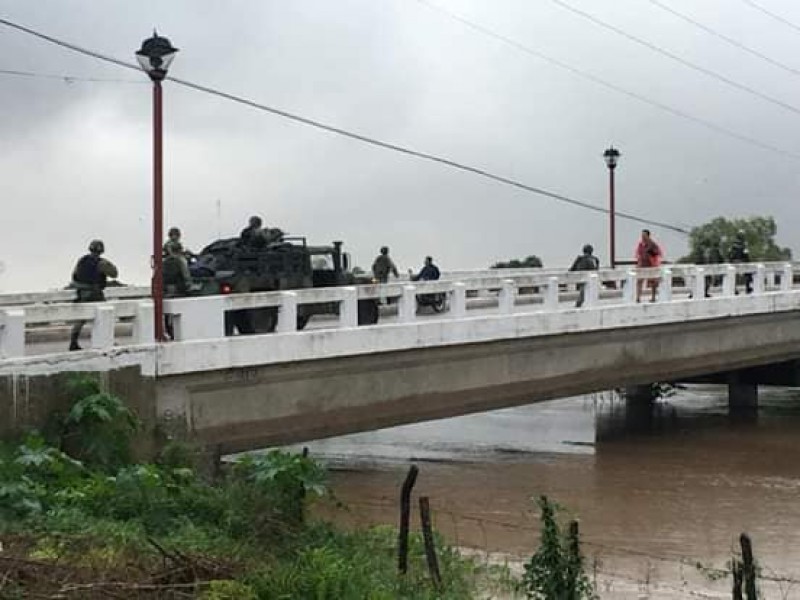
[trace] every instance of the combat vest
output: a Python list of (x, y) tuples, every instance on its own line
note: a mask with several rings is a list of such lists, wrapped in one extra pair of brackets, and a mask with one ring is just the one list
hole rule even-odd
[(76, 283), (95, 287), (99, 289), (106, 288), (107, 278), (100, 268), (100, 257), (92, 254), (87, 254), (80, 259), (76, 267), (74, 275), (74, 280)]

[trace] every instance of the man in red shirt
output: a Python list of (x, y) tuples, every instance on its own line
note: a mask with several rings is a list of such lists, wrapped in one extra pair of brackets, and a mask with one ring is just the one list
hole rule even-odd
[[(652, 268), (660, 266), (663, 254), (661, 248), (652, 238), (649, 230), (644, 229), (636, 249), (636, 259), (637, 267), (642, 268)], [(648, 285), (651, 289), (651, 302), (655, 302), (657, 290), (659, 283), (659, 278), (651, 278), (647, 280)], [(645, 279), (640, 279), (637, 279), (637, 290), (636, 301), (640, 302)]]

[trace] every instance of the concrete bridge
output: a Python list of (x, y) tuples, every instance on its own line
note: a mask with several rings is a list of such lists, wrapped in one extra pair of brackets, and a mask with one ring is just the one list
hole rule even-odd
[[(794, 264), (767, 264), (698, 266), (678, 265), (653, 270), (604, 270), (594, 273), (543, 272), (538, 270), (469, 272), (433, 282), (316, 289), (168, 300), (164, 309), (176, 319), (176, 342), (152, 344), (153, 306), (145, 299), (129, 295), (100, 304), (72, 304), (33, 296), (0, 309), (0, 428), (6, 432), (29, 426), (41, 426), (51, 410), (63, 407), (62, 384), (69, 372), (100, 372), (109, 389), (121, 395), (138, 411), (152, 433), (187, 437), (226, 453), (512, 406), (611, 388), (724, 374), (737, 401), (754, 402), (756, 381), (741, 375), (749, 369), (800, 360), (800, 287), (794, 287)], [(26, 339), (41, 324), (65, 322), (86, 318), (92, 325), (91, 350), (31, 355)], [(275, 334), (224, 337), (224, 311), (263, 307), (278, 308), (278, 326)], [(397, 313), (372, 326), (357, 326), (358, 299), (389, 298)], [(296, 331), (298, 305), (336, 302), (339, 315)], [(445, 293), (450, 309), (440, 315), (417, 310), (417, 294)], [(658, 302), (636, 304), (634, 294), (638, 277), (660, 281)], [(736, 285), (744, 273), (754, 276), (754, 292), (748, 295)], [(574, 309), (575, 285), (585, 285), (585, 307)], [(715, 275), (722, 283), (705, 299), (705, 276)], [(116, 326), (121, 319), (133, 325), (124, 339)]]

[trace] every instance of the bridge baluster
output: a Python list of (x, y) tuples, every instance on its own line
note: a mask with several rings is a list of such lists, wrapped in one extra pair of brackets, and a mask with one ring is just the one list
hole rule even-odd
[(791, 263), (786, 263), (783, 268), (781, 276), (781, 291), (788, 291), (792, 289), (793, 281), (793, 269)]
[(765, 291), (766, 273), (766, 269), (764, 264), (759, 263), (756, 267), (756, 271), (754, 275), (753, 286), (753, 293), (756, 295), (762, 295)]
[(623, 297), (624, 303), (634, 303), (636, 298), (637, 276), (637, 272), (633, 270), (629, 270), (626, 275), (624, 288), (623, 291)]
[(466, 284), (462, 282), (454, 282), (452, 292), (451, 290), (450, 312), (453, 318), (463, 318), (466, 314)]
[(399, 321), (402, 323), (408, 323), (413, 322), (416, 318), (416, 286), (411, 285), (407, 285), (403, 287), (398, 310)]
[(0, 357), (5, 358), (13, 358), (25, 356), (25, 313), (23, 309), (8, 309), (2, 312), (2, 325), (0, 328)]
[(736, 276), (737, 272), (735, 267), (732, 265), (728, 265), (724, 274), (723, 275), (723, 296), (731, 296), (735, 295), (736, 289)]
[(695, 300), (700, 300), (705, 298), (705, 269), (702, 267), (695, 267), (693, 270), (692, 293), (692, 298)]
[(358, 293), (356, 287), (346, 287), (341, 288), (342, 298), (340, 305), (340, 313), (339, 326), (345, 328), (353, 328), (358, 326)]
[[(278, 313), (278, 319), (276, 331), (280, 333), (296, 332), (297, 328), (297, 296), (296, 292), (288, 291), (283, 291), (281, 294), (281, 302)], [(344, 312), (344, 306), (340, 312), (340, 319)]]
[(509, 314), (513, 312), (514, 302), (515, 301), (516, 289), (514, 280), (507, 279), (502, 281), (502, 286), (499, 295), (499, 312), (502, 314)]
[(659, 287), (659, 301), (668, 302), (672, 301), (672, 290), (673, 280), (672, 276), (673, 272), (670, 268), (663, 268), (661, 274), (661, 284)]
[(599, 297), (599, 276), (596, 274), (590, 274), (586, 283), (585, 298), (584, 302), (585, 306), (590, 307), (597, 304)]
[(134, 344), (143, 344), (152, 343), (153, 339), (154, 325), (154, 306), (152, 301), (145, 301), (137, 303), (133, 326), (133, 338)]
[(226, 303), (232, 300), (232, 296), (211, 296), (207, 297), (173, 299), (165, 303), (165, 309), (177, 313), (175, 324), (176, 339), (183, 341), (192, 340), (225, 338), (224, 324)]
[(545, 310), (557, 310), (559, 306), (559, 277), (553, 276), (548, 278), (548, 281), (545, 292), (544, 303)]
[(113, 347), (114, 341), (115, 314), (114, 307), (110, 305), (100, 304), (95, 307), (94, 316), (91, 331), (91, 348), (98, 349), (104, 350)]

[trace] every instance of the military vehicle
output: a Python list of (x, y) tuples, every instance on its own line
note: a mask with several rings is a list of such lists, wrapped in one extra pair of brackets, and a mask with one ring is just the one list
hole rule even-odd
[[(255, 247), (239, 238), (220, 239), (205, 247), (190, 267), (194, 283), (192, 295), (210, 295), (342, 286), (372, 283), (371, 277), (354, 274), (350, 269), (350, 256), (342, 251), (343, 242), (337, 241), (325, 246), (309, 246), (305, 237), (282, 236), (279, 241)], [(275, 306), (262, 308), (227, 311), (225, 317), (226, 335), (232, 335), (237, 329), (240, 334), (266, 333), (274, 331), (277, 321), (278, 310)], [(298, 306), (297, 327), (302, 330), (314, 314), (339, 314), (339, 305), (336, 301)], [(378, 322), (378, 300), (358, 300), (358, 325), (373, 324)]]

